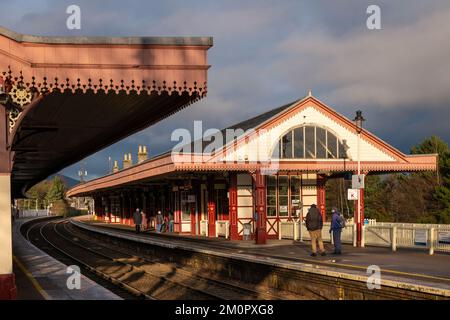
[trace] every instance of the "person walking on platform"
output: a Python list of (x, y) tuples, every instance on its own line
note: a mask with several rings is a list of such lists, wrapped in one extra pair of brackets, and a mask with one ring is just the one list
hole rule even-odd
[(335, 249), (333, 254), (341, 254), (341, 234), (342, 230), (345, 226), (345, 221), (341, 215), (337, 208), (333, 207), (332, 210), (332, 220), (330, 229), (330, 233), (332, 233), (333, 240)]
[(159, 234), (161, 232), (163, 221), (163, 217), (161, 211), (158, 211), (156, 218), (156, 230)]
[(326, 255), (323, 244), (322, 237), (321, 232), (322, 234), (323, 223), (322, 216), (315, 204), (312, 204), (306, 216), (306, 227), (310, 234), (312, 250), (311, 256), (317, 256), (317, 241), (319, 245), (320, 254), (324, 257)]
[(136, 210), (133, 214), (133, 220), (135, 225), (136, 233), (138, 234), (140, 233), (140, 229), (142, 222), (142, 215), (139, 208), (136, 208)]

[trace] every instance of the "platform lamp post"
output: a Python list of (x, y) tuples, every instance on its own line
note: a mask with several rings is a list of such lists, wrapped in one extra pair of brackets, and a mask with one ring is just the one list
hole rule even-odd
[[(357, 135), (357, 171), (358, 179), (360, 179), (361, 172), (360, 153), (360, 135), (362, 131), (362, 125), (365, 120), (362, 115), (362, 111), (358, 110), (354, 119)], [(361, 247), (362, 234), (362, 230), (361, 207), (361, 188), (358, 188), (357, 207), (356, 223), (357, 225), (357, 247)]]

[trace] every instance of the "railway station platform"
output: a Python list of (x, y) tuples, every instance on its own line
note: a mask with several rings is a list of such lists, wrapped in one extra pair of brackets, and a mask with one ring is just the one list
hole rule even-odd
[(13, 264), (16, 281), (17, 299), (22, 300), (120, 300), (121, 298), (83, 275), (81, 275), (80, 283), (81, 283), (80, 289), (69, 289), (67, 285), (67, 279), (71, 274), (67, 273), (67, 266), (43, 252), (32, 244), (24, 237), (20, 231), (21, 226), (25, 223), (34, 219), (20, 219), (15, 221), (13, 228)]
[(327, 256), (310, 257), (310, 241), (303, 242), (288, 240), (269, 240), (266, 245), (257, 245), (252, 241), (233, 241), (222, 238), (210, 238), (197, 236), (161, 233), (147, 231), (137, 235), (132, 227), (120, 224), (113, 224), (92, 220), (88, 217), (79, 217), (71, 220), (73, 224), (91, 231), (118, 238), (140, 242), (172, 249), (185, 250), (261, 264), (289, 270), (295, 270), (309, 273), (313, 276), (319, 275), (357, 281), (366, 283), (370, 274), (367, 268), (374, 265), (379, 267), (381, 271), (381, 286), (415, 291), (443, 297), (450, 300), (450, 254), (441, 253), (431, 256), (425, 251), (405, 249), (394, 252), (387, 248), (373, 247), (358, 248), (348, 245), (343, 245), (343, 255), (332, 255), (333, 245), (325, 243), (325, 248), (328, 252)]

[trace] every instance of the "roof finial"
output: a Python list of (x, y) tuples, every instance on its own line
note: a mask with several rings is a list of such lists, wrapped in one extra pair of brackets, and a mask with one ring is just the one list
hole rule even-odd
[(310, 88), (308, 91), (308, 97), (312, 97), (312, 91)]

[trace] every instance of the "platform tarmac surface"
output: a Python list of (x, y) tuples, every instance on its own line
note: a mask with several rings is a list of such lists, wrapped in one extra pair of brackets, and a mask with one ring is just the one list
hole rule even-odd
[(310, 257), (311, 249), (309, 241), (275, 240), (268, 240), (266, 245), (257, 245), (252, 241), (232, 241), (221, 238), (210, 238), (202, 236), (196, 236), (162, 233), (157, 233), (153, 231), (146, 231), (136, 236), (133, 227), (126, 225), (105, 223), (101, 221), (94, 221), (83, 217), (76, 219), (81, 222), (120, 234), (124, 234), (137, 240), (150, 239), (168, 242), (179, 245), (218, 251), (225, 253), (232, 257), (243, 255), (250, 255), (265, 262), (272, 261), (277, 264), (284, 261), (288, 265), (301, 263), (305, 265), (339, 271), (352, 274), (367, 275), (367, 267), (371, 265), (380, 266), (382, 275), (391, 280), (416, 285), (421, 285), (450, 291), (450, 253), (436, 253), (430, 256), (427, 250), (407, 249), (400, 249), (393, 253), (390, 248), (372, 247), (356, 248), (350, 245), (343, 244), (343, 255), (333, 255), (334, 247), (329, 243), (324, 243), (327, 252), (327, 256)]
[(13, 269), (16, 276), (17, 299), (22, 300), (116, 300), (121, 298), (83, 275), (81, 275), (81, 289), (74, 289), (70, 290), (67, 286), (67, 278), (71, 275), (66, 273), (67, 266), (43, 252), (28, 241), (20, 232), (20, 228), (22, 224), (33, 219), (18, 219), (13, 226), (13, 248), (14, 262)]

